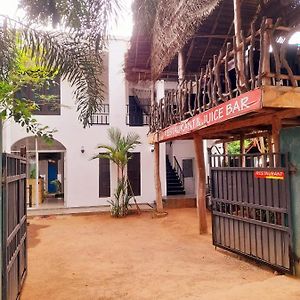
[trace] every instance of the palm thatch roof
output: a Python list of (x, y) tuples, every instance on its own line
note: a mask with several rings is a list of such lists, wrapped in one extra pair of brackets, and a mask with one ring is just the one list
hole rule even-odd
[(167, 0), (165, 1), (159, 1), (153, 29), (154, 34), (153, 36), (151, 56), (152, 66), (151, 70), (153, 78), (157, 78), (163, 70), (165, 66), (169, 64), (172, 59), (176, 54), (191, 38), (204, 18), (208, 16), (218, 4), (219, 0), (189, 0), (185, 1), (175, 0)]
[[(154, 80), (161, 78), (177, 79), (178, 73), (177, 54), (179, 50), (183, 50), (186, 59), (185, 64), (186, 75), (194, 76), (212, 57), (225, 47), (227, 42), (231, 41), (234, 35), (233, 12), (233, 0), (188, 0), (184, 1), (176, 0), (135, 0), (133, 4), (133, 11), (135, 24), (130, 48), (127, 54), (125, 66), (126, 77), (130, 81), (134, 81), (150, 79)], [(242, 29), (245, 34), (249, 33), (251, 21), (256, 20), (256, 28), (258, 29), (263, 15), (274, 19), (281, 17), (284, 25), (291, 25), (300, 21), (300, 6), (298, 0), (241, 0)]]

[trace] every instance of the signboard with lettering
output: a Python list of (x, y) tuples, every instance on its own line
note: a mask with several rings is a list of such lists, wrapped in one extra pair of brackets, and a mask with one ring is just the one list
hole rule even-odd
[(159, 136), (159, 140), (162, 141), (178, 137), (201, 129), (218, 123), (221, 123), (230, 119), (247, 114), (248, 113), (259, 110), (262, 106), (261, 97), (261, 89), (257, 89), (252, 91), (247, 92), (237, 97), (190, 118), (168, 127), (160, 131)]
[(267, 179), (284, 180), (285, 175), (284, 172), (285, 171), (255, 171), (254, 174), (255, 178), (262, 179)]

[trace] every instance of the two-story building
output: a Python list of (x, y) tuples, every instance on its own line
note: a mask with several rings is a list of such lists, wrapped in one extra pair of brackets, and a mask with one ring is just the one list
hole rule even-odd
[[(90, 160), (97, 152), (97, 144), (110, 144), (107, 134), (108, 127), (117, 127), (125, 134), (132, 132), (138, 133), (141, 139), (141, 144), (136, 147), (127, 169), (128, 174), (137, 202), (153, 204), (155, 196), (153, 173), (153, 148), (148, 144), (147, 137), (149, 130), (150, 98), (151, 94), (147, 83), (140, 84), (128, 84), (123, 71), (125, 54), (128, 48), (128, 41), (124, 39), (114, 39), (109, 42), (107, 53), (104, 58), (106, 66), (102, 78), (105, 85), (105, 99), (101, 111), (91, 118), (89, 127), (84, 128), (78, 120), (73, 95), (73, 89), (67, 81), (62, 81), (50, 91), (56, 97), (56, 101), (41, 104), (35, 116), (39, 123), (57, 130), (54, 134), (54, 140), (50, 145), (32, 136), (17, 124), (11, 121), (4, 122), (3, 129), (3, 144), (4, 152), (19, 152), (21, 148), (25, 146), (28, 160), (28, 176), (32, 186), (32, 201), (28, 205), (33, 208), (88, 207), (108, 205), (107, 201), (112, 197), (117, 183), (116, 169), (114, 165), (102, 159)], [(38, 197), (38, 193), (43, 193), (43, 200), (35, 201)], [(161, 165), (161, 172), (165, 172), (165, 165)], [(161, 156), (165, 157), (165, 151), (163, 146)], [(163, 180), (163, 193), (165, 194), (165, 180)]]

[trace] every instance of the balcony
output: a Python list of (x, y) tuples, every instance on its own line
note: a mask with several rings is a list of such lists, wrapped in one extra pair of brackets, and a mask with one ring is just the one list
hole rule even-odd
[(129, 99), (129, 104), (126, 105), (127, 110), (126, 117), (126, 125), (133, 126), (146, 126), (150, 124), (150, 105), (145, 105), (140, 103), (138, 97), (134, 96), (130, 96)]
[(89, 122), (89, 125), (93, 126), (94, 125), (109, 125), (109, 104), (103, 104), (101, 107), (101, 111), (98, 113), (93, 114)]
[[(237, 46), (235, 37), (232, 43), (227, 43), (226, 48), (209, 60), (206, 68), (202, 68), (194, 80), (183, 81), (176, 90), (169, 92), (163, 100), (151, 106), (151, 120), (150, 129), (152, 133), (163, 132), (159, 141), (167, 140), (180, 135), (184, 135), (225, 121), (229, 119), (250, 113), (255, 116), (265, 114), (270, 120), (271, 114), (285, 108), (300, 108), (300, 69), (299, 46), (287, 44), (290, 38), (295, 32), (300, 30), (299, 26), (292, 28), (281, 26), (278, 19), (274, 25), (271, 19), (263, 18), (260, 30), (255, 30), (254, 25), (251, 26), (251, 34), (246, 38), (241, 31), (240, 42)], [(254, 98), (256, 102), (254, 106), (251, 106)], [(235, 114), (230, 115), (234, 110)]]

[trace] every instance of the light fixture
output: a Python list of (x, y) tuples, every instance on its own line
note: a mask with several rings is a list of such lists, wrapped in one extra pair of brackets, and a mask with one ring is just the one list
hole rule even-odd
[(81, 153), (84, 153), (85, 151), (84, 146), (81, 146)]

